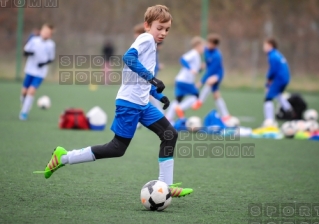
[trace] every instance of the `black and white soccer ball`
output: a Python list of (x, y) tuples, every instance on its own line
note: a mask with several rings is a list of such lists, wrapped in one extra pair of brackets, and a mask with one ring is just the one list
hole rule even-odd
[(298, 130), (297, 125), (295, 121), (288, 121), (282, 124), (284, 125), (281, 126), (281, 130), (285, 137), (290, 138), (291, 138), (296, 134)]
[(41, 96), (37, 101), (37, 106), (42, 109), (49, 109), (51, 106), (51, 101), (49, 97), (47, 96)]
[(193, 132), (200, 130), (200, 129), (202, 126), (202, 121), (200, 117), (195, 116), (191, 116), (191, 117), (187, 119), (185, 124), (186, 128), (190, 131), (195, 131)]
[(167, 208), (171, 203), (172, 198), (170, 190), (168, 185), (164, 182), (157, 180), (152, 180), (147, 183), (142, 187), (140, 197), (142, 203), (146, 209), (153, 211), (161, 211)]
[(319, 125), (317, 121), (313, 120), (308, 120), (310, 121), (306, 121), (307, 131), (312, 132), (318, 131), (319, 129)]
[(305, 111), (303, 115), (305, 120), (307, 121), (312, 120), (317, 121), (318, 119), (318, 112), (314, 109), (309, 109)]

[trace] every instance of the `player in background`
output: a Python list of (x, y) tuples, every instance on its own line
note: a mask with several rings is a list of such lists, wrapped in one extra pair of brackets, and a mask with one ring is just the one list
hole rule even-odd
[(20, 99), (22, 104), (22, 108), (19, 115), (20, 120), (27, 120), (30, 109), (31, 109), (36, 91), (39, 87), (46, 76), (48, 71), (48, 66), (55, 58), (55, 45), (54, 41), (50, 39), (52, 35), (53, 30), (53, 26), (49, 24), (44, 24), (40, 31), (40, 36), (35, 36), (30, 39), (27, 43), (24, 48), (24, 54), (27, 58), (25, 69), (25, 78), (24, 80)]
[[(184, 118), (184, 111), (191, 107), (194, 102), (196, 101), (199, 96), (199, 92), (195, 84), (195, 76), (200, 72), (201, 68), (201, 55), (203, 54), (205, 42), (201, 37), (193, 37), (191, 43), (192, 49), (186, 53), (180, 58), (180, 62), (182, 67), (179, 72), (175, 79), (175, 94), (176, 100), (172, 102), (167, 113), (166, 114), (166, 118), (172, 123), (175, 116), (175, 110), (178, 118)], [(190, 95), (192, 96), (190, 97), (184, 100), (183, 101), (184, 97)]]
[[(156, 63), (154, 71), (154, 77), (157, 77), (158, 73), (162, 68), (162, 66), (159, 61), (159, 56), (158, 54), (160, 50), (163, 43), (161, 42), (159, 43), (157, 43), (156, 52)], [(136, 39), (137, 37), (145, 32), (144, 25), (144, 23), (140, 23), (135, 26), (133, 30), (134, 30), (134, 38)], [(150, 96), (150, 102), (158, 109), (163, 113), (165, 112), (162, 109), (162, 107), (159, 101), (152, 96)]]
[(200, 108), (206, 99), (210, 92), (212, 91), (216, 106), (223, 121), (227, 120), (230, 116), (226, 105), (222, 97), (220, 92), (219, 87), (223, 79), (224, 74), (222, 54), (218, 48), (218, 46), (220, 43), (220, 39), (219, 35), (215, 34), (209, 34), (207, 38), (207, 46), (204, 51), (204, 55), (206, 64), (206, 71), (201, 80), (197, 85), (198, 89), (204, 85), (204, 86), (200, 93), (199, 99), (193, 104), (192, 109), (196, 110)]
[(123, 82), (118, 92), (115, 103), (116, 105), (115, 117), (111, 129), (116, 134), (110, 142), (103, 145), (90, 146), (85, 148), (68, 151), (60, 146), (55, 149), (50, 161), (45, 168), (44, 174), (45, 178), (49, 178), (56, 170), (68, 164), (76, 164), (86, 162), (90, 162), (101, 159), (119, 157), (123, 156), (131, 141), (135, 133), (138, 121), (159, 136), (161, 141), (159, 153), (159, 175), (158, 179), (166, 183), (170, 186), (171, 192), (173, 197), (184, 196), (193, 192), (193, 189), (177, 187), (180, 184), (173, 184), (173, 175), (174, 161), (173, 156), (178, 134), (165, 117), (156, 107), (149, 103), (149, 95), (152, 95), (164, 104), (164, 111), (169, 105), (169, 99), (161, 93), (165, 87), (163, 82), (154, 77), (154, 71), (156, 60), (156, 43), (162, 42), (168, 34), (171, 26), (172, 18), (167, 7), (161, 5), (157, 5), (147, 8), (144, 17), (144, 27), (146, 32), (138, 36), (135, 41), (124, 55), (123, 58), (125, 65), (122, 72), (122, 80), (136, 80), (134, 83), (130, 82)]
[(290, 114), (293, 118), (293, 109), (291, 105), (288, 101), (282, 94), (288, 85), (290, 80), (290, 72), (288, 63), (286, 59), (277, 49), (278, 45), (275, 39), (269, 38), (264, 41), (263, 46), (263, 51), (267, 54), (268, 58), (269, 67), (268, 71), (266, 75), (266, 94), (264, 102), (264, 118), (265, 118), (263, 126), (275, 125), (274, 111), (274, 107), (273, 100), (276, 98), (286, 114)]

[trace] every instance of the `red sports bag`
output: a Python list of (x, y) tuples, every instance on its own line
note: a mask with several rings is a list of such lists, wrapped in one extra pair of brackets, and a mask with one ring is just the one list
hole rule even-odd
[(59, 123), (59, 127), (62, 129), (83, 129), (85, 130), (89, 129), (89, 123), (87, 119), (85, 114), (82, 109), (76, 109), (72, 108), (64, 111), (64, 112), (60, 117)]

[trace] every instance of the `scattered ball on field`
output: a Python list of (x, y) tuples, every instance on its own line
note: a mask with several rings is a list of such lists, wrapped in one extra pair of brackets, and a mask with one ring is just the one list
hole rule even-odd
[(51, 106), (51, 101), (49, 97), (47, 96), (44, 96), (40, 97), (37, 101), (37, 106), (42, 109), (49, 109)]
[(140, 197), (142, 203), (146, 209), (154, 211), (161, 211), (168, 207), (171, 203), (172, 197), (171, 198), (171, 193), (169, 189), (169, 186), (164, 182), (157, 180), (152, 180), (147, 183), (142, 187)]
[(297, 131), (306, 131), (307, 129), (307, 125), (306, 121), (302, 120), (298, 120), (296, 121), (295, 122), (295, 123)]
[(318, 120), (318, 112), (316, 110), (312, 109), (309, 109), (305, 111), (304, 114), (304, 119), (307, 120), (316, 120), (314, 121)]
[(229, 127), (238, 127), (240, 124), (240, 120), (236, 117), (232, 116), (230, 117), (224, 121), (223, 121), (226, 126)]
[(288, 121), (286, 122), (282, 125), (281, 130), (284, 135), (284, 136), (289, 138), (294, 136), (297, 132), (298, 130), (296, 124), (296, 122), (292, 121)]
[(315, 120), (308, 120), (310, 121), (306, 121), (306, 131), (313, 132), (317, 131), (318, 129), (319, 131), (319, 125), (317, 121)]
[(185, 124), (188, 130), (191, 131), (196, 131), (200, 130), (202, 126), (202, 122), (201, 118), (196, 116), (193, 116), (191, 117), (186, 120), (186, 124)]

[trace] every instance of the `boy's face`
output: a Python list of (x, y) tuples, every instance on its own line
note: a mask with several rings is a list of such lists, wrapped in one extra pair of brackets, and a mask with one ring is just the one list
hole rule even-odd
[(144, 24), (145, 29), (148, 33), (152, 34), (156, 43), (160, 43), (164, 40), (168, 33), (170, 29), (171, 25), (171, 21), (165, 22), (167, 23), (162, 23), (157, 20), (152, 22), (151, 27), (146, 21)]
[(264, 41), (263, 48), (264, 52), (267, 53), (273, 49), (273, 48), (269, 43), (265, 42)]
[(202, 54), (204, 51), (205, 46), (203, 42), (201, 45), (200, 43), (197, 47), (199, 53)]
[(42, 28), (40, 32), (40, 36), (44, 39), (50, 39), (52, 35), (52, 31), (49, 27), (45, 26), (43, 27)]
[(210, 42), (207, 42), (207, 48), (211, 50), (216, 48), (216, 45)]

